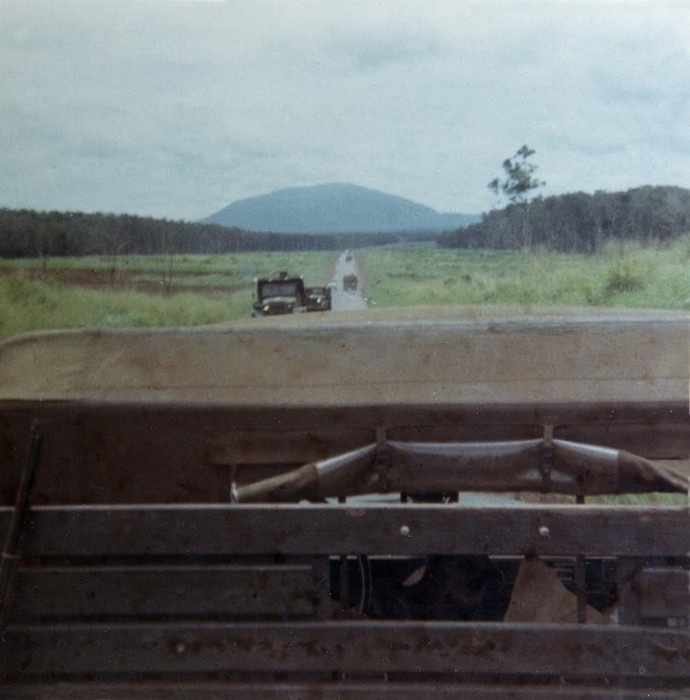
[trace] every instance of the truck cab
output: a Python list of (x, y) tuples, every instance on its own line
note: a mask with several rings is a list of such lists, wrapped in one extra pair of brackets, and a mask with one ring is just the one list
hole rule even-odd
[(315, 286), (306, 288), (306, 309), (308, 312), (319, 311), (326, 311), (331, 310), (332, 306), (331, 291), (331, 286)]
[(282, 315), (306, 311), (306, 298), (304, 281), (301, 277), (290, 274), (286, 271), (281, 271), (270, 277), (257, 279), (255, 299), (253, 305), (252, 316), (265, 316)]
[(357, 276), (353, 273), (343, 276), (343, 287), (344, 291), (356, 291), (358, 287), (358, 280)]

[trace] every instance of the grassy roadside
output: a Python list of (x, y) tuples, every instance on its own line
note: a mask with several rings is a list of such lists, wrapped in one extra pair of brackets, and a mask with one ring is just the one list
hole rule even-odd
[(248, 315), (250, 292), (230, 294), (226, 300), (210, 299), (198, 294), (176, 294), (168, 296), (152, 295), (139, 292), (94, 290), (62, 285), (53, 281), (35, 282), (19, 276), (0, 280), (0, 304), (3, 310), (0, 320), (0, 338), (20, 333), (40, 329), (76, 328), (92, 326), (116, 328), (129, 327), (196, 325), (232, 320)]
[(576, 306), (614, 306), (636, 308), (690, 309), (690, 234), (668, 247), (612, 247), (597, 255), (568, 254), (537, 250), (531, 252), (477, 249), (473, 250), (422, 248), (380, 248), (361, 251), (357, 256), (365, 272), (368, 297), (375, 306), (395, 306), (465, 304), (504, 304)]
[[(176, 256), (172, 261), (164, 256), (121, 256), (114, 261), (108, 257), (70, 258), (52, 258), (44, 263), (38, 260), (0, 260), (0, 338), (39, 329), (75, 328), (92, 326), (113, 328), (163, 326), (187, 326), (225, 322), (249, 317), (255, 278), (284, 268), (302, 274), (308, 283), (322, 284), (330, 280), (336, 255), (328, 252), (260, 253), (211, 256)], [(80, 271), (89, 277), (89, 287), (78, 286), (61, 282), (63, 271)], [(151, 284), (155, 293), (136, 291), (132, 285), (143, 282)], [(214, 291), (212, 295), (199, 290), (205, 286)], [(184, 290), (194, 284), (195, 292)]]
[[(188, 326), (231, 321), (249, 316), (255, 278), (284, 268), (302, 275), (308, 283), (323, 284), (331, 278), (336, 255), (332, 252), (299, 252), (291, 253), (249, 253), (226, 255), (140, 256), (53, 258), (46, 260), (0, 260), (0, 338), (32, 330), (91, 326), (106, 327)], [(373, 306), (385, 306), (514, 304), (525, 306), (609, 306), (690, 310), (690, 234), (670, 246), (639, 246), (613, 247), (595, 256), (538, 251), (522, 251), (439, 249), (432, 246), (371, 248), (355, 252), (364, 273), (365, 293)], [(61, 281), (61, 271), (80, 271), (91, 276), (90, 286), (78, 286)], [(137, 291), (136, 284), (149, 284), (149, 291)]]

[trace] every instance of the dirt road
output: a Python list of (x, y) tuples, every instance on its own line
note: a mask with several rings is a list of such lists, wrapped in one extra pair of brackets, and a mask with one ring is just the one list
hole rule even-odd
[[(333, 282), (334, 286), (332, 292), (332, 311), (362, 309), (367, 308), (367, 299), (363, 296), (361, 285), (362, 275), (354, 255), (348, 251), (344, 251), (339, 257), (336, 263)], [(354, 273), (358, 278), (359, 282), (356, 290), (345, 291), (343, 284), (343, 277)]]

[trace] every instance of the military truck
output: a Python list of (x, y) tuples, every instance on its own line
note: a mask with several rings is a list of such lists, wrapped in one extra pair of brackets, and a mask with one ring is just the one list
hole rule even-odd
[(253, 303), (252, 316), (269, 316), (289, 314), (307, 311), (307, 299), (303, 279), (286, 271), (281, 271), (269, 277), (257, 279), (256, 285), (255, 299)]
[(504, 699), (690, 697), (690, 534), (687, 497), (690, 447), (688, 404), (690, 325), (687, 314), (657, 311), (454, 309), (444, 307), (315, 314), (269, 324), (245, 322), (206, 328), (51, 332), (17, 337), (0, 344), (0, 536), (5, 543), (0, 574), (0, 672), (7, 697), (420, 697), (438, 690), (445, 697)]
[(308, 312), (323, 311), (329, 311), (332, 307), (332, 291), (330, 286), (326, 285), (327, 286), (321, 286), (307, 287), (305, 291), (306, 303), (306, 309)]
[(352, 273), (344, 276), (343, 279), (343, 287), (344, 291), (356, 291), (358, 287), (358, 278), (356, 274)]

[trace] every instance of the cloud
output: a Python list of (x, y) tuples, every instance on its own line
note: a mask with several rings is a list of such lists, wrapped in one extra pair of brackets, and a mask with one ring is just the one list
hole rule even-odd
[(336, 61), (355, 70), (379, 70), (388, 66), (406, 65), (413, 64), (429, 59), (439, 52), (439, 45), (433, 33), (424, 33), (416, 31), (410, 31), (392, 36), (382, 36), (378, 34), (364, 34), (357, 32), (349, 34), (335, 36), (330, 46)]
[(197, 219), (240, 198), (287, 186), (344, 180), (403, 196), (441, 210), (481, 211), (493, 204), (485, 184), (499, 173), (500, 163), (524, 143), (531, 145), (550, 193), (662, 182), (690, 186), (688, 168), (690, 76), (690, 8), (685, 3), (616, 1), (578, 2), (512, 0), (324, 3), (319, 0), (188, 2), (169, 0), (0, 0), (0, 201), (9, 206), (120, 211)]

